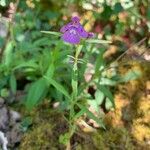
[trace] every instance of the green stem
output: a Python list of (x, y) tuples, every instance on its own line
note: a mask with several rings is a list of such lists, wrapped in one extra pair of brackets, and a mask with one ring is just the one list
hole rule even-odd
[(78, 58), (80, 53), (83, 46), (81, 45), (77, 46), (77, 48), (75, 54), (74, 63), (72, 73), (72, 79), (71, 83), (72, 87), (72, 94), (71, 103), (70, 116), (71, 121), (72, 120), (75, 113), (74, 110), (74, 106), (77, 100), (78, 92)]
[[(76, 127), (76, 126), (73, 119), (75, 114), (75, 112), (74, 107), (77, 101), (78, 91), (78, 58), (80, 53), (83, 46), (82, 45), (78, 45), (80, 46), (77, 46), (77, 48), (75, 52), (74, 63), (73, 65), (72, 76), (71, 84), (72, 88), (72, 93), (70, 106), (70, 110), (69, 123), (69, 137), (71, 140), (71, 138), (75, 131)], [(70, 141), (69, 139), (66, 150), (70, 150)]]

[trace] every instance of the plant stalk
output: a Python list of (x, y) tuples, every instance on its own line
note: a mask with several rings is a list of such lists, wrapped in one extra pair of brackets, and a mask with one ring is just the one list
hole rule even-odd
[[(80, 53), (83, 46), (84, 45), (78, 45), (76, 50), (75, 53), (73, 68), (72, 73), (72, 78), (71, 82), (72, 90), (71, 103), (70, 107), (69, 126), (69, 138), (70, 140), (72, 136), (74, 132), (76, 127), (73, 119), (75, 114), (75, 110), (74, 107), (77, 101), (78, 91), (78, 58)], [(66, 150), (70, 150), (71, 148), (70, 141), (69, 139), (66, 149)]]

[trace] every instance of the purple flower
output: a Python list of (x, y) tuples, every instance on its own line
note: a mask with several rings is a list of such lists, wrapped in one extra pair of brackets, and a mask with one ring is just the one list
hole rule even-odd
[(81, 25), (79, 21), (81, 20), (76, 16), (74, 17), (72, 17), (71, 22), (61, 28), (60, 31), (61, 32), (63, 33), (62, 38), (64, 41), (72, 44), (77, 44), (79, 43), (81, 38), (91, 38), (95, 35), (94, 34), (90, 32), (91, 33), (86, 32), (82, 25)]

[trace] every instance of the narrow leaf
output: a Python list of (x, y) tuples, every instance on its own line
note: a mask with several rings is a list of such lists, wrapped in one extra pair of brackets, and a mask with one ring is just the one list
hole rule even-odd
[(60, 36), (63, 35), (59, 32), (49, 31), (41, 31), (41, 33), (51, 34), (52, 35)]
[(33, 68), (37, 69), (38, 67), (38, 65), (34, 62), (32, 61), (28, 61), (30, 62), (23, 62), (12, 69), (14, 70), (22, 68)]
[(59, 83), (51, 78), (49, 78), (45, 76), (44, 75), (45, 80), (46, 78), (48, 82), (52, 85), (60, 92), (64, 95), (69, 99), (70, 99), (70, 97), (68, 93), (64, 87)]
[(87, 43), (100, 44), (108, 44), (113, 42), (105, 40), (95, 39), (90, 39), (86, 40)]
[(10, 77), (9, 83), (10, 85), (11, 91), (15, 94), (16, 93), (17, 85), (16, 78), (14, 74), (12, 73)]
[(74, 119), (78, 119), (80, 117), (85, 113), (86, 113), (86, 111), (83, 107), (74, 117)]

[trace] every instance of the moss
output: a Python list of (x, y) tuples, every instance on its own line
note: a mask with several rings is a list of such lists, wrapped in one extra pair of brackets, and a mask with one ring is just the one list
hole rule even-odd
[[(132, 138), (129, 132), (124, 128), (111, 128), (106, 131), (98, 131), (92, 134), (87, 134), (83, 133), (79, 135), (82, 135), (82, 140), (77, 144), (76, 149), (77, 150), (132, 150), (136, 149), (136, 148), (133, 143)], [(78, 138), (79, 140), (79, 137)]]
[(96, 144), (97, 149), (108, 150), (106, 149), (111, 150), (109, 149), (116, 150), (124, 149), (127, 150), (133, 150), (135, 149), (133, 144), (132, 141), (131, 135), (129, 133), (125, 128), (112, 128), (107, 131), (96, 133), (93, 137), (93, 141), (95, 146)]
[(33, 119), (33, 123), (31, 128), (25, 133), (20, 145), (20, 150), (59, 150), (57, 149), (61, 150), (65, 149), (64, 146), (59, 143), (59, 136), (67, 131), (67, 124), (62, 115), (57, 111), (51, 110), (49, 106), (49, 103), (44, 103), (36, 109), (29, 113), (26, 112), (26, 115), (30, 115)]
[[(61, 114), (57, 111), (52, 111), (50, 108), (48, 103), (45, 103), (33, 111), (29, 113), (25, 113), (33, 117), (33, 124), (30, 130), (28, 130), (25, 134), (23, 138), (20, 146), (20, 150), (27, 150), (25, 149), (32, 150), (65, 150), (65, 146), (61, 145), (58, 140), (60, 135), (68, 131), (67, 124), (65, 120)], [(126, 129), (120, 128), (114, 128), (112, 127), (106, 131), (98, 130), (97, 132), (93, 133), (85, 133), (81, 131), (79, 131), (72, 137), (71, 142), (72, 147), (76, 150), (106, 150), (111, 148), (112, 149), (119, 150), (120, 147), (126, 148), (126, 150), (132, 150), (133, 145), (132, 145), (131, 141), (131, 137)]]
[(25, 135), (22, 141), (20, 148), (20, 150), (47, 150), (45, 149), (57, 150), (57, 148), (54, 140), (53, 139), (53, 134), (51, 125), (48, 123), (46, 124), (42, 124), (34, 129), (30, 131), (26, 134)]

